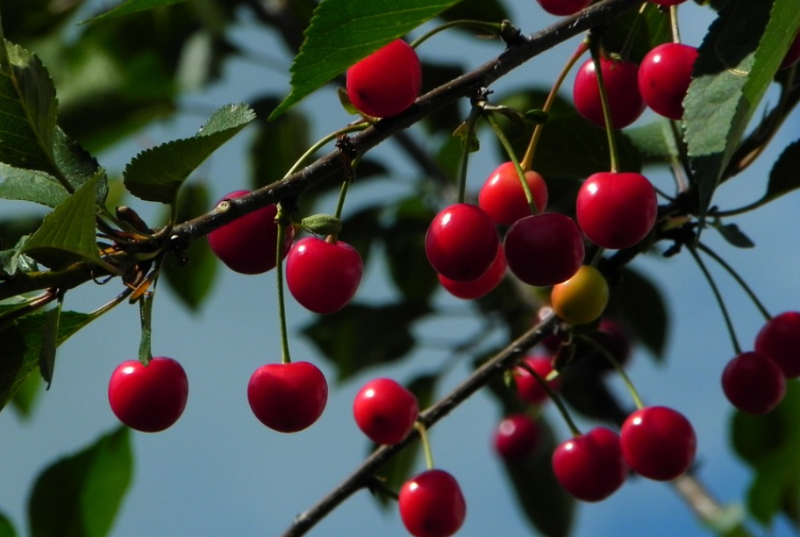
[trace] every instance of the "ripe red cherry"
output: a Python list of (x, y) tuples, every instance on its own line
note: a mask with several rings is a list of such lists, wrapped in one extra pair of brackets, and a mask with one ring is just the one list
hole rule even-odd
[(627, 468), (622, 454), (619, 435), (605, 427), (597, 427), (587, 433), (561, 443), (553, 452), (552, 463), (554, 474), (561, 485), (574, 497), (587, 502), (595, 502), (605, 499), (621, 487), (627, 476)]
[[(495, 169), (485, 182), (479, 193), (478, 204), (497, 224), (510, 225), (521, 218), (532, 214), (520, 180), (513, 162), (506, 162)], [(546, 207), (548, 199), (548, 192), (546, 183), (540, 174), (532, 170), (525, 172), (525, 177), (539, 213), (543, 212)]]
[(507, 231), (504, 241), (505, 253), (509, 270), (523, 282), (535, 286), (550, 286), (567, 280), (577, 272), (583, 262), (585, 252), (582, 233), (575, 221), (564, 215), (557, 213), (544, 213), (523, 218), (514, 223)]
[(631, 247), (644, 239), (654, 226), (657, 217), (658, 205), (655, 189), (647, 178), (637, 173), (624, 173), (600, 172), (592, 175), (584, 182), (579, 191), (576, 204), (576, 214), (578, 223), (585, 234), (595, 244), (608, 249), (621, 249)]
[(466, 504), (459, 485), (452, 475), (442, 470), (435, 469), (424, 472), (406, 482), (402, 487), (399, 494), (399, 509), (401, 518), (408, 532), (417, 537), (447, 537), (457, 532), (463, 524), (466, 514)]
[(122, 362), (113, 372), (108, 385), (108, 397), (111, 409), (118, 419), (127, 426), (142, 432), (158, 432), (166, 429), (175, 423), (184, 411), (188, 395), (188, 381), (185, 371), (177, 361), (166, 357), (153, 357), (148, 366), (144, 366), (139, 360), (130, 360)]
[(449, 279), (462, 282), (474, 281), (486, 273), (496, 258), (499, 244), (499, 240), (495, 224), (487, 214), (475, 205), (460, 203), (446, 208), (435, 216), (427, 231), (425, 242), (426, 256), (436, 272)]
[(628, 416), (621, 429), (621, 443), (623, 455), (628, 466), (644, 477), (661, 481), (671, 480), (686, 472), (692, 463), (696, 450), (696, 437), (692, 424), (680, 413), (668, 407), (653, 406), (638, 410)]
[(459, 298), (469, 300), (476, 299), (486, 295), (496, 287), (502, 280), (505, 276), (507, 271), (507, 264), (503, 246), (499, 244), (498, 248), (496, 258), (486, 273), (476, 280), (467, 282), (459, 282), (445, 277), (440, 274), (438, 276), (441, 285), (451, 294)]
[(764, 355), (774, 361), (781, 369), (785, 377), (790, 379), (800, 376), (800, 312), (792, 311), (783, 313), (774, 317), (764, 325), (757, 335), (755, 342), (755, 351)]
[(326, 379), (320, 370), (312, 363), (300, 362), (267, 364), (257, 369), (250, 378), (247, 390), (248, 402), (256, 418), (268, 427), (279, 432), (290, 433), (300, 431), (312, 425), (321, 415), (327, 403), (328, 389)]
[(638, 76), (638, 84), (641, 95), (647, 105), (657, 113), (670, 119), (679, 120), (683, 117), (684, 109), (682, 104), (689, 87), (693, 65), (698, 55), (697, 48), (679, 43), (665, 43), (652, 49), (644, 58), (640, 66)]
[(540, 431), (535, 421), (523, 414), (514, 414), (503, 419), (498, 426), (493, 435), (493, 446), (497, 454), (507, 462), (522, 461), (526, 459), (535, 452), (540, 438)]
[[(548, 397), (547, 392), (539, 381), (525, 368), (520, 366), (516, 366), (513, 371), (518, 397), (522, 400), (530, 404), (539, 405), (546, 401)], [(549, 357), (539, 356), (532, 356), (524, 358), (523, 362), (534, 371), (543, 379), (547, 378), (553, 370), (552, 361)], [(561, 383), (560, 377), (557, 377), (547, 383), (552, 390), (558, 390)]]
[(779, 366), (767, 357), (757, 352), (745, 352), (733, 358), (724, 369), (722, 376), (722, 388), (727, 398), (735, 408), (743, 412), (756, 415), (764, 414), (774, 409), (782, 400), (786, 391), (786, 383), (785, 378)]
[[(278, 206), (271, 205), (254, 211), (209, 233), (207, 237), (211, 249), (219, 259), (234, 271), (245, 274), (259, 274), (274, 268), (276, 264), (276, 255), (278, 227), (275, 221)], [(250, 193), (246, 190), (237, 190), (226, 195), (220, 201), (237, 198)], [(284, 257), (292, 242), (292, 232), (286, 234), (284, 246)]]
[(328, 314), (339, 310), (349, 302), (357, 291), (363, 271), (362, 258), (356, 249), (342, 241), (331, 242), (315, 237), (306, 237), (297, 242), (291, 249), (287, 257), (286, 268), (286, 283), (293, 297), (305, 308), (319, 314)]
[(589, 6), (592, 2), (592, 0), (538, 0), (539, 3), (544, 10), (552, 15), (561, 16), (566, 16), (574, 14)]
[(371, 440), (376, 443), (389, 445), (398, 443), (404, 439), (413, 428), (418, 414), (418, 405), (416, 397), (408, 390), (392, 379), (384, 378), (377, 378), (364, 385), (357, 394), (354, 401), (353, 409), (355, 421), (363, 433)]
[(395, 40), (354, 65), (347, 71), (346, 82), (348, 96), (352, 104), (362, 113), (376, 117), (389, 117), (401, 113), (414, 102), (420, 91), (422, 76), (420, 62), (415, 50), (402, 40)]
[(800, 34), (799, 32), (790, 46), (779, 67), (779, 69), (787, 69), (791, 67), (797, 63), (800, 59)]
[[(601, 58), (601, 66), (603, 78), (608, 96), (613, 128), (620, 129), (632, 124), (644, 112), (645, 104), (639, 91), (637, 81), (639, 67), (630, 61), (617, 61), (609, 59)], [(599, 88), (593, 61), (589, 59), (583, 64), (576, 75), (573, 88), (574, 103), (579, 113), (588, 120), (601, 127), (605, 127)]]

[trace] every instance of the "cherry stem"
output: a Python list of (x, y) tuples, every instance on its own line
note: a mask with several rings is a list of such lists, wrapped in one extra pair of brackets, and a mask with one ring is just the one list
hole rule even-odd
[(415, 421), (414, 427), (417, 431), (419, 435), (421, 441), (426, 462), (426, 466), (428, 470), (432, 470), (434, 467), (434, 463), (431, 449), (430, 444), (427, 433), (427, 429), (425, 425), (419, 421)]
[(626, 38), (626, 40), (620, 52), (620, 57), (624, 59), (628, 58), (630, 54), (630, 50), (633, 45), (635, 36), (639, 29), (642, 21), (645, 10), (649, 7), (658, 8), (650, 2), (644, 2), (640, 7), (629, 32)]
[(709, 271), (694, 247), (691, 245), (687, 245), (689, 251), (692, 256), (700, 268), (709, 284), (714, 294), (721, 311), (736, 355), (741, 354), (741, 349), (728, 311), (721, 294)]
[(644, 408), (644, 405), (632, 381), (614, 355), (603, 345), (589, 336), (579, 334), (576, 338), (588, 344), (603, 355), (603, 357), (609, 361), (622, 379), (632, 397), (637, 410)]
[(433, 29), (411, 42), (410, 46), (415, 49), (425, 41), (431, 37), (447, 29), (454, 27), (459, 27), (472, 28), (485, 31), (493, 35), (501, 35), (502, 23), (490, 23), (485, 21), (473, 20), (455, 20), (443, 24)]
[(681, 43), (681, 39), (680, 34), (678, 20), (678, 6), (674, 5), (670, 7), (670, 19), (673, 43)]
[(614, 129), (611, 116), (608, 94), (603, 79), (600, 51), (600, 39), (595, 35), (593, 30), (590, 30), (588, 35), (589, 47), (594, 65), (601, 101), (606, 132), (608, 140), (610, 157), (610, 171), (616, 174), (619, 170), (618, 157)]
[(467, 129), (466, 140), (462, 157), (461, 170), (459, 181), (458, 202), (463, 204), (466, 197), (466, 189), (468, 165), (472, 138), (474, 134), (477, 121), (482, 112), (482, 108), (479, 103), (474, 104), (466, 121)]
[(305, 161), (320, 149), (332, 141), (345, 134), (363, 131), (370, 125), (360, 120), (358, 123), (349, 125), (345, 127), (327, 135), (312, 145), (295, 163), (286, 173), (284, 177), (288, 177), (295, 173)]
[(698, 243), (697, 247), (702, 251), (708, 255), (724, 268), (736, 281), (749, 297), (767, 322), (773, 317), (772, 316), (750, 287), (731, 265), (709, 247), (702, 243)]
[(569, 428), (574, 437), (582, 435), (579, 429), (572, 419), (570, 414), (560, 397), (549, 385), (547, 381), (536, 371), (522, 360), (517, 365), (526, 371), (537, 380), (546, 392), (549, 398), (553, 401)]
[(286, 318), (284, 290), (284, 281), (283, 256), (285, 245), (284, 245), (287, 227), (291, 225), (291, 220), (282, 203), (279, 203), (276, 219), (278, 229), (277, 234), (276, 261), (276, 272), (278, 303), (279, 321), (281, 336), (282, 363), (287, 364), (291, 363), (288, 332)]
[(492, 128), (504, 148), (510, 159), (514, 165), (521, 182), (524, 193), (532, 215), (537, 215), (539, 211), (534, 199), (529, 185), (525, 177), (525, 172), (521, 166), (519, 161), (513, 148), (509, 141), (505, 135), (496, 119), (490, 111), (483, 115)]
[[(588, 46), (584, 40), (569, 59), (562, 69), (558, 77), (553, 85), (543, 106), (542, 112), (549, 113), (556, 99), (558, 93), (566, 77), (571, 70), (580, 58), (588, 49)], [(525, 154), (520, 164), (523, 170), (527, 171), (532, 169), (534, 154), (543, 130), (545, 123), (538, 123), (535, 127)]]

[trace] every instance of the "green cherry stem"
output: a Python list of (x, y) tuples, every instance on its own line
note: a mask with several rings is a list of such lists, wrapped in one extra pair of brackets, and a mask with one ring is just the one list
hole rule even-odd
[(434, 468), (434, 463), (431, 449), (429, 439), (427, 433), (427, 429), (424, 424), (417, 420), (414, 425), (415, 428), (419, 434), (420, 438), (422, 444), (426, 462), (426, 467), (430, 470)]
[(284, 178), (291, 176), (297, 171), (304, 162), (320, 149), (330, 142), (345, 134), (362, 131), (368, 127), (369, 125), (361, 121), (338, 130), (327, 135), (314, 144), (300, 157), (284, 176)]
[(503, 146), (510, 159), (513, 163), (520, 179), (532, 216), (538, 214), (539, 212), (527, 181), (525, 178), (525, 173), (513, 148), (509, 141), (505, 135), (496, 119), (490, 111), (483, 115), (492, 128), (496, 136)]
[(429, 31), (410, 43), (410, 46), (415, 49), (425, 41), (431, 37), (447, 29), (455, 27), (473, 28), (484, 31), (492, 35), (500, 35), (502, 28), (502, 23), (492, 23), (484, 21), (474, 20), (455, 20), (443, 24)]
[(611, 116), (608, 95), (603, 79), (600, 52), (600, 39), (590, 30), (588, 38), (589, 42), (589, 47), (594, 65), (601, 101), (610, 155), (610, 170), (613, 174), (619, 172), (619, 162), (614, 130)]
[(287, 213), (282, 203), (279, 203), (276, 218), (278, 230), (276, 253), (276, 272), (278, 303), (279, 320), (281, 335), (282, 364), (287, 364), (291, 363), (285, 305), (284, 288), (284, 280), (283, 253), (287, 227), (292, 225), (290, 216)]
[(619, 362), (607, 348), (592, 338), (584, 335), (579, 335), (575, 337), (583, 342), (588, 344), (603, 355), (612, 365), (623, 381), (631, 396), (638, 411), (645, 407), (633, 383)]
[(672, 38), (674, 43), (681, 43), (680, 31), (678, 21), (678, 5), (674, 5), (670, 7), (670, 22), (671, 26)]
[(549, 385), (547, 381), (523, 360), (517, 363), (517, 366), (525, 370), (537, 380), (545, 391), (550, 399), (553, 401), (565, 421), (573, 436), (577, 437), (581, 435), (580, 431), (560, 397)]
[(466, 190), (468, 165), (472, 144), (472, 139), (474, 135), (477, 121), (480, 117), (482, 112), (482, 108), (479, 103), (475, 103), (472, 108), (468, 117), (465, 122), (466, 128), (466, 135), (462, 157), (461, 167), (459, 181), (458, 202), (463, 204), (466, 197)]
[(698, 243), (697, 247), (712, 258), (728, 272), (735, 280), (749, 297), (766, 321), (770, 320), (772, 316), (750, 287), (731, 265), (709, 247), (702, 243)]
[(714, 294), (723, 316), (734, 350), (735, 355), (741, 354), (741, 349), (728, 311), (721, 294), (709, 271), (694, 247), (688, 244), (688, 249), (706, 278)]

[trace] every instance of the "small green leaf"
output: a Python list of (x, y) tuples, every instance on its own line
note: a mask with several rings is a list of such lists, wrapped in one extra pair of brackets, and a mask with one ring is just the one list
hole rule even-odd
[(332, 215), (326, 214), (316, 214), (305, 217), (301, 220), (300, 226), (312, 233), (318, 235), (338, 235), (342, 229), (342, 223), (340, 219)]
[(87, 22), (97, 22), (116, 17), (123, 16), (138, 12), (187, 1), (188, 0), (128, 0), (107, 12), (88, 20)]
[(16, 537), (17, 533), (14, 526), (11, 521), (4, 513), (0, 512), (0, 537)]
[(172, 141), (141, 152), (127, 166), (124, 172), (124, 183), (129, 192), (145, 201), (153, 201), (174, 205), (178, 191), (185, 180), (203, 161), (256, 117), (253, 111), (243, 104), (225, 106), (213, 114), (205, 125), (194, 137)]
[(741, 248), (753, 248), (755, 245), (749, 237), (742, 232), (736, 224), (723, 224), (717, 221), (711, 225), (718, 230), (725, 240), (734, 246)]
[(103, 537), (108, 535), (132, 479), (133, 471), (133, 458), (130, 442), (130, 433), (128, 427), (121, 427), (99, 438), (96, 442), (79, 452), (61, 459), (50, 466), (38, 477), (28, 502), (28, 518), (32, 537), (62, 537), (66, 535), (77, 537)]
[(800, 176), (797, 172), (800, 167), (800, 139), (786, 147), (774, 165), (770, 173), (769, 181), (766, 194), (761, 201), (773, 200), (800, 187)]
[(349, 67), (391, 41), (400, 37), (437, 15), (447, 8), (456, 4), (461, 0), (324, 0), (318, 4), (310, 25), (305, 34), (305, 40), (291, 68), (291, 92), (270, 115), (270, 120), (275, 119), (296, 103), (345, 71)]

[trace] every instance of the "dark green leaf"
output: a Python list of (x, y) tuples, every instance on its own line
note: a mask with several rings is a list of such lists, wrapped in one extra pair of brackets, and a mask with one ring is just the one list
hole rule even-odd
[(629, 10), (616, 18), (602, 33), (602, 45), (607, 52), (620, 53), (625, 49), (627, 53), (627, 58), (638, 65), (649, 51), (658, 45), (672, 40), (669, 11), (661, 9), (653, 3), (648, 3), (643, 15), (637, 10)]
[(352, 303), (340, 311), (326, 316), (321, 316), (303, 328), (301, 333), (312, 341), (327, 360), (337, 366), (338, 380), (343, 381), (370, 367), (395, 361), (406, 355), (415, 346), (415, 340), (411, 332), (412, 324), (431, 311), (428, 307), (410, 304), (392, 304), (380, 306), (370, 306)]
[[(464, 0), (440, 13), (440, 18), (446, 21), (469, 20), (476, 20), (499, 23), (504, 20), (509, 19), (509, 15), (503, 3), (497, 0)], [(457, 27), (464, 31), (474, 33), (475, 30), (469, 27)]]
[(772, 200), (777, 198), (800, 187), (800, 173), (797, 172), (800, 167), (800, 140), (794, 142), (785, 148), (771, 170), (766, 194), (762, 199), (763, 201)]
[(63, 458), (46, 469), (37, 479), (28, 503), (28, 517), (32, 537), (103, 537), (109, 533), (123, 499), (132, 480), (133, 468), (133, 459), (130, 442), (130, 433), (128, 427), (119, 427), (76, 454)]
[(20, 418), (26, 419), (31, 417), (33, 409), (39, 396), (42, 392), (41, 388), (42, 382), (41, 377), (36, 375), (28, 375), (26, 379), (21, 383), (11, 399), (10, 404)]
[(10, 276), (14, 275), (19, 271), (25, 272), (33, 270), (37, 270), (36, 262), (28, 256), (22, 254), (21, 252), (28, 240), (29, 236), (23, 236), (18, 241), (14, 248), (6, 250), (0, 251), (0, 273)]
[(720, 10), (718, 19), (713, 23), (700, 48), (685, 103), (686, 140), (693, 174), (698, 186), (701, 218), (704, 218), (717, 185), (724, 179), (723, 175), (753, 114), (770, 84), (790, 44), (787, 36), (795, 35), (800, 22), (800, 13), (795, 0), (781, 0), (754, 2), (743, 0), (731, 0)]
[[(422, 93), (425, 93), (450, 81), (464, 74), (464, 68), (459, 66), (448, 63), (433, 63), (426, 61), (422, 63), (422, 80), (423, 82)], [(426, 127), (428, 131), (433, 133), (438, 132), (450, 133), (457, 124), (462, 120), (460, 103), (456, 101), (428, 117), (421, 124)]]
[(32, 41), (38, 38), (46, 38), (58, 32), (61, 28), (71, 17), (77, 8), (81, 6), (83, 2), (72, 2), (65, 4), (60, 3), (60, 0), (3, 0), (0, 4), (0, 10), (2, 14), (5, 37), (8, 41), (23, 44), (23, 41)]
[(720, 222), (713, 222), (713, 227), (718, 230), (725, 240), (734, 246), (741, 248), (753, 248), (755, 245), (749, 237), (742, 232), (736, 224), (723, 224)]
[(66, 199), (70, 195), (62, 183), (52, 176), (42, 171), (17, 168), (0, 163), (0, 198), (12, 200), (23, 200), (38, 203), (50, 207), (54, 207)]
[[(311, 145), (309, 120), (303, 113), (291, 111), (272, 122), (267, 122), (266, 117), (280, 102), (276, 99), (269, 97), (258, 100), (252, 105), (258, 116), (257, 130), (250, 147), (250, 156), (253, 163), (251, 184), (253, 189), (265, 186), (283, 177)], [(329, 149), (334, 149), (332, 143)]]
[(127, 0), (113, 9), (86, 22), (97, 22), (116, 17), (127, 15), (138, 12), (187, 1), (188, 0)]
[(664, 358), (664, 349), (669, 332), (669, 318), (662, 293), (651, 281), (632, 269), (626, 268), (621, 274), (619, 283), (612, 286), (611, 298), (609, 302), (609, 313), (614, 312), (615, 316), (625, 320), (656, 359), (660, 361)]
[(381, 228), (379, 219), (382, 212), (382, 207), (367, 207), (349, 215), (344, 221), (341, 238), (356, 249), (360, 253), (364, 266), (366, 266), (371, 252), (373, 243), (377, 240), (380, 240), (380, 235), (375, 231)]
[(96, 176), (100, 177), (97, 186), (97, 201), (100, 205), (105, 202), (108, 192), (107, 182), (104, 169), (100, 167), (96, 159), (75, 141), (66, 135), (58, 126), (55, 132), (55, 139), (53, 149), (55, 163), (60, 171), (74, 188), (78, 188)]
[(271, 114), (269, 119), (275, 119), (290, 107), (340, 74), (360, 60), (439, 14), (445, 9), (457, 4), (460, 0), (324, 0), (318, 4), (310, 25), (305, 34), (305, 40), (291, 68), (291, 92)]
[(58, 342), (58, 333), (62, 301), (59, 299), (57, 307), (44, 312), (45, 318), (42, 333), (42, 344), (39, 357), (39, 369), (42, 377), (49, 389), (51, 385), (54, 372), (55, 359)]
[(10, 519), (6, 517), (4, 513), (0, 512), (0, 537), (16, 537), (17, 533)]

